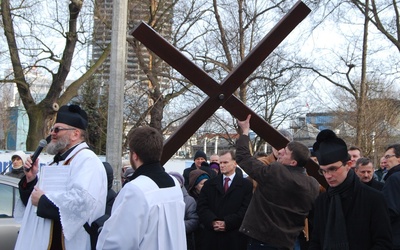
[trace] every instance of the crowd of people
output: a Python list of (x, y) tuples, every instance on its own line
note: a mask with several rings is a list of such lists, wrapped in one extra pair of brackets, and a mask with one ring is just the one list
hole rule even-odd
[[(22, 223), (15, 249), (105, 249), (226, 250), (337, 249), (400, 249), (400, 144), (387, 146), (376, 170), (371, 160), (363, 156), (361, 147), (349, 146), (330, 129), (320, 131), (311, 150), (301, 143), (294, 141), (287, 131), (280, 131), (289, 141), (283, 149), (274, 149), (270, 155), (251, 153), (249, 136), (251, 115), (238, 123), (242, 133), (236, 143), (236, 150), (224, 151), (209, 157), (201, 149), (194, 154), (192, 166), (182, 172), (166, 172), (160, 162), (163, 146), (163, 137), (158, 130), (148, 127), (138, 127), (128, 134), (129, 161), (124, 163), (121, 178), (123, 186), (118, 194), (112, 190), (113, 172), (109, 162), (102, 163), (92, 151), (85, 140), (88, 123), (86, 112), (76, 105), (65, 105), (60, 108), (51, 131), (51, 140), (46, 149), (48, 153), (54, 155), (54, 161), (42, 167), (39, 174), (38, 159), (34, 162), (22, 152), (16, 152), (12, 157), (12, 169), (6, 174), (19, 179), (20, 201), (16, 204), (15, 215)], [(328, 185), (323, 188), (314, 177), (307, 175), (306, 165), (310, 158), (319, 164), (319, 174), (323, 175)]]

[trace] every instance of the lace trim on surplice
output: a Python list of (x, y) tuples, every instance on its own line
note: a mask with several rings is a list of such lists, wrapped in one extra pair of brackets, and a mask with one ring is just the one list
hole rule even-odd
[(80, 187), (73, 186), (70, 190), (64, 193), (54, 194), (50, 194), (46, 195), (59, 209), (62, 227), (65, 238), (69, 240), (74, 237), (78, 230), (82, 228), (85, 223), (89, 220), (91, 213), (94, 209), (96, 205), (96, 201), (87, 191)]

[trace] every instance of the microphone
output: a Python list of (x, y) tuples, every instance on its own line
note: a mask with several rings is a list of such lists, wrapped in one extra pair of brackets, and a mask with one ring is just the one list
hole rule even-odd
[[(31, 155), (32, 164), (34, 163), (43, 149), (47, 145), (47, 141), (45, 139), (41, 139), (43, 140), (40, 140), (39, 144), (36, 150), (32, 156)], [(25, 168), (25, 171), (28, 172), (30, 171), (30, 168)]]

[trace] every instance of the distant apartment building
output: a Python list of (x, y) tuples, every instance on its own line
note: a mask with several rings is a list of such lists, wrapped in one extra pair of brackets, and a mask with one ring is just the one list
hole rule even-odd
[[(131, 32), (140, 21), (150, 24), (154, 24), (158, 27), (154, 28), (166, 39), (170, 41), (172, 24), (172, 17), (173, 11), (171, 7), (172, 0), (162, 1), (158, 1), (152, 0), (148, 1), (134, 0), (128, 0), (127, 19), (127, 34), (125, 70), (124, 99), (124, 114), (125, 134), (127, 134), (137, 120), (141, 119), (144, 111), (148, 109), (154, 103), (148, 95), (151, 84), (147, 76), (143, 71), (139, 63), (139, 58), (136, 54), (135, 49), (131, 43), (133, 39)], [(112, 33), (113, 5), (113, 0), (96, 0), (95, 3), (93, 29), (93, 41), (91, 51), (92, 62), (97, 61), (101, 56), (105, 48), (111, 43)], [(108, 91), (110, 75), (110, 64), (111, 56), (109, 55), (101, 66), (94, 75), (94, 83), (100, 88), (99, 93), (104, 96), (108, 96)], [(150, 56), (145, 49), (141, 49), (141, 55), (147, 67), (151, 68), (164, 73), (168, 68), (166, 62), (156, 65), (153, 64)], [(168, 88), (168, 81), (161, 76), (158, 76), (158, 81), (163, 88)], [(150, 117), (146, 115), (145, 118), (148, 122)]]
[[(148, 1), (134, 0), (128, 0), (128, 21), (127, 28), (128, 40), (133, 38), (130, 35), (130, 31), (142, 20), (147, 23), (156, 23), (158, 32), (166, 39), (170, 39), (171, 33), (171, 27), (173, 10), (171, 9), (172, 0), (162, 1), (158, 1), (152, 0)], [(93, 32), (92, 58), (93, 62), (100, 58), (104, 50), (111, 42), (112, 30), (113, 0), (96, 0), (95, 6)], [(126, 56), (127, 54), (125, 72), (126, 86), (126, 90), (131, 89), (132, 85), (138, 84), (141, 85), (146, 84), (147, 78), (140, 68), (139, 65), (138, 58), (132, 45), (126, 43)], [(96, 74), (96, 80), (100, 81), (103, 86), (108, 84), (110, 73), (110, 55), (103, 64)], [(149, 62), (147, 54), (147, 62)]]
[(316, 113), (308, 113), (304, 116), (299, 117), (291, 122), (290, 127), (293, 131), (294, 140), (302, 142), (309, 147), (313, 147), (312, 146), (316, 139), (316, 137), (320, 131), (326, 129), (330, 129), (335, 132), (338, 136), (345, 137), (355, 137), (355, 130), (353, 126), (342, 120), (338, 118), (338, 114), (333, 112), (318, 112)]

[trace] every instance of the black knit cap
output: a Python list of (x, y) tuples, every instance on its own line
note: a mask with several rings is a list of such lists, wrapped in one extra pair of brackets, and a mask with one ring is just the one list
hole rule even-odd
[(61, 107), (60, 106), (59, 112), (58, 110), (57, 117), (55, 123), (63, 123), (71, 126), (77, 128), (81, 129), (86, 130), (88, 123), (88, 118), (86, 112), (83, 110), (77, 105), (65, 105)]
[(328, 165), (334, 163), (338, 161), (344, 161), (348, 160), (348, 152), (346, 143), (342, 139), (337, 137), (336, 134), (331, 130), (327, 129), (321, 131), (317, 136), (316, 141), (313, 146), (313, 150), (317, 158), (320, 165)]
[(199, 150), (195, 153), (194, 157), (194, 161), (195, 160), (200, 157), (204, 158), (207, 162), (207, 157), (205, 153), (203, 151)]

